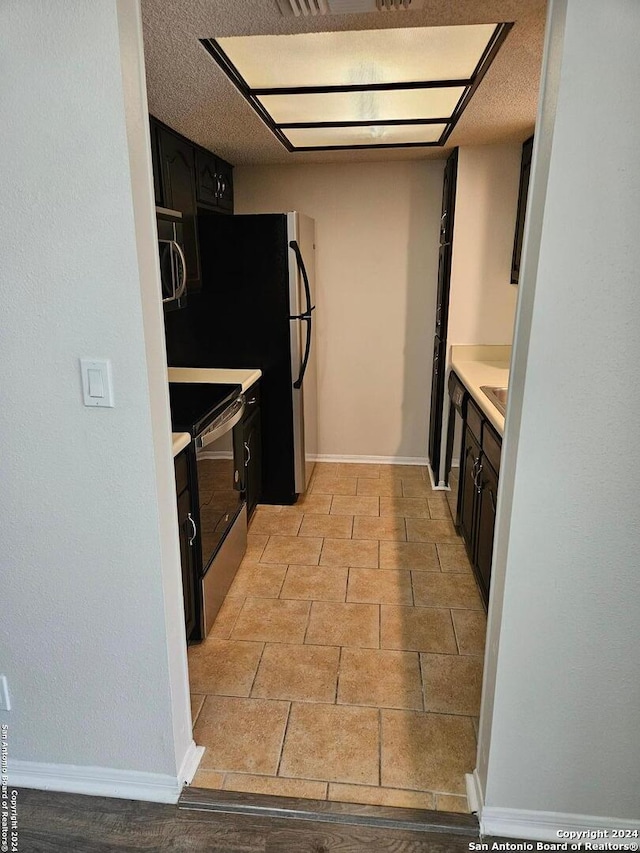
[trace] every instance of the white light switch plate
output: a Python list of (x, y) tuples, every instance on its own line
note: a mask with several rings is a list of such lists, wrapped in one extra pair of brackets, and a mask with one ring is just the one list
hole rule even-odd
[(8, 684), (6, 676), (2, 675), (0, 678), (0, 710), (10, 711), (11, 707), (8, 689)]
[(91, 407), (113, 407), (113, 388), (110, 361), (105, 359), (94, 359), (80, 358), (84, 405)]

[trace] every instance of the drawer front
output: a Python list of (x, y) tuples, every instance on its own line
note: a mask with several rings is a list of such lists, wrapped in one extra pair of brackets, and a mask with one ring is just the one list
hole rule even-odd
[(467, 425), (479, 443), (481, 442), (481, 438), (483, 415), (470, 397), (467, 402), (466, 419)]
[(465, 387), (461, 382), (455, 372), (451, 371), (448, 383), (449, 396), (453, 404), (458, 411), (461, 411), (464, 398), (467, 392)]
[(176, 484), (176, 492), (179, 496), (188, 486), (188, 452), (185, 450), (180, 453), (174, 460)]
[(497, 474), (500, 468), (501, 448), (501, 439), (488, 423), (485, 420), (482, 439), (482, 447), (483, 451), (489, 460)]
[(260, 406), (261, 396), (260, 382), (256, 381), (245, 393), (246, 403), (246, 410), (245, 417), (248, 417), (252, 411)]

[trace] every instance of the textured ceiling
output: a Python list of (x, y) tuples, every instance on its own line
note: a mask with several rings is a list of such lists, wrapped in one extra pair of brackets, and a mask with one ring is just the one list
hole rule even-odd
[[(214, 150), (233, 164), (282, 164), (332, 162), (356, 162), (443, 157), (451, 147), (524, 140), (531, 132), (535, 119), (547, 0), (428, 0), (420, 11), (318, 16), (314, 18), (282, 17), (274, 0), (142, 0), (148, 97), (150, 112), (178, 131), (207, 148)], [(426, 148), (289, 153), (285, 150), (199, 43), (199, 39), (225, 36), (384, 28), (391, 26), (435, 26), (511, 21), (515, 24), (444, 148)]]

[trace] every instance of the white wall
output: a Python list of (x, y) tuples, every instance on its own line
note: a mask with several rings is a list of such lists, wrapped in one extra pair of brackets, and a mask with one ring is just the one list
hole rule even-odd
[[(138, 3), (109, 1), (55, 0), (46, 4), (29, 0), (8, 0), (0, 9), (0, 52), (3, 58), (3, 84), (0, 88), (0, 143), (7, 168), (0, 172), (1, 221), (3, 390), (0, 423), (2, 447), (2, 600), (0, 671), (8, 677), (13, 708), (0, 714), (0, 722), (8, 724), (12, 783), (163, 799), (177, 791), (180, 767), (193, 745), (190, 726), (162, 322), (154, 244), (153, 205)], [(112, 359), (115, 409), (83, 407), (78, 360), (82, 355)]]
[(459, 148), (448, 330), (448, 345), (487, 344), (512, 344), (517, 288), (510, 283), (511, 265), (515, 229), (521, 156), (521, 145), (508, 144)]
[(640, 576), (638, 550), (640, 515), (637, 481), (640, 459), (637, 425), (640, 419), (639, 372), (640, 167), (640, 114), (629, 106), (640, 100), (639, 6), (635, 0), (553, 0), (534, 160), (500, 489), (477, 775), (484, 796), (483, 827), (487, 833), (553, 838), (563, 822), (571, 828), (640, 826), (640, 739), (637, 732), (640, 701)]
[(321, 455), (424, 458), (426, 454), (437, 269), (438, 232), (441, 204), (443, 161), (424, 161), (420, 162), (274, 167), (238, 167), (234, 173), (237, 213), (298, 210), (315, 218), (317, 230), (317, 295), (319, 410), (319, 446)]

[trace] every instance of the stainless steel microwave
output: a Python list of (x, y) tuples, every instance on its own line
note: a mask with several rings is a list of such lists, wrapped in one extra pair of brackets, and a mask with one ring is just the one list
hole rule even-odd
[(182, 214), (180, 212), (156, 206), (161, 284), (163, 305), (166, 312), (184, 307), (186, 303), (186, 292), (187, 270), (184, 250)]

